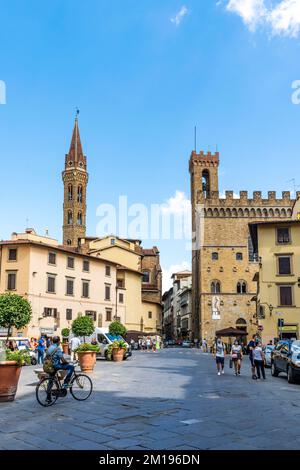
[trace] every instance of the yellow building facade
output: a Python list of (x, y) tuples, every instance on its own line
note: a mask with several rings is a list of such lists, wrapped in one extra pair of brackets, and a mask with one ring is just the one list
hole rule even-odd
[(294, 207), (292, 218), (288, 220), (253, 223), (249, 225), (254, 248), (258, 255), (259, 265), (259, 270), (255, 278), (257, 285), (257, 317), (258, 327), (263, 343), (267, 343), (275, 338), (299, 338), (300, 332), (300, 222), (299, 218), (300, 208), (300, 199), (298, 199)]
[[(89, 240), (87, 246), (82, 247), (87, 249), (88, 253), (101, 259), (103, 257), (117, 264), (117, 299), (121, 295), (124, 299), (125, 316), (127, 329), (146, 333), (160, 333), (162, 326), (162, 312), (160, 279), (157, 286), (156, 299), (145, 295), (145, 291), (149, 285), (149, 279), (144, 283), (143, 259), (144, 259), (143, 249), (140, 244), (140, 240), (126, 240), (112, 235), (102, 238)], [(153, 269), (147, 268), (147, 277), (151, 276)]]
[(32, 309), (32, 318), (30, 324), (22, 331), (13, 332), (32, 337), (38, 337), (43, 334), (52, 335), (56, 334), (61, 335), (62, 328), (70, 328), (73, 320), (82, 315), (90, 316), (94, 322), (95, 326), (108, 327), (111, 322), (117, 316), (122, 323), (126, 324), (125, 307), (125, 299), (121, 304), (117, 298), (117, 264), (110, 260), (101, 259), (87, 254), (79, 253), (74, 249), (59, 245), (57, 240), (39, 236), (31, 229), (22, 234), (13, 234), (12, 239), (0, 242), (0, 293), (15, 293), (25, 298), (30, 302)]

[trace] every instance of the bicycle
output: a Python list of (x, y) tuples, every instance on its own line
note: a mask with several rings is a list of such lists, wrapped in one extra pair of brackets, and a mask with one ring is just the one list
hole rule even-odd
[[(84, 401), (89, 398), (93, 390), (93, 383), (88, 375), (81, 373), (77, 373), (75, 368), (67, 388), (63, 388), (61, 383), (63, 379), (60, 375), (61, 370), (57, 370), (53, 375), (42, 378), (36, 388), (36, 397), (39, 404), (44, 407), (53, 406), (59, 397), (66, 397), (68, 389), (75, 400)], [(75, 362), (75, 367), (79, 362)]]

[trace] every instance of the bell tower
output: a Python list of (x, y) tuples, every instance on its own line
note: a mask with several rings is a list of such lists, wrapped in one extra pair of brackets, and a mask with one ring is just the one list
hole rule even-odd
[(63, 245), (67, 245), (72, 247), (76, 247), (80, 246), (81, 239), (84, 239), (86, 235), (86, 193), (88, 180), (87, 165), (87, 160), (83, 153), (78, 124), (78, 118), (76, 115), (72, 138), (69, 152), (65, 157), (65, 168), (62, 173), (62, 177), (64, 185), (63, 223)]

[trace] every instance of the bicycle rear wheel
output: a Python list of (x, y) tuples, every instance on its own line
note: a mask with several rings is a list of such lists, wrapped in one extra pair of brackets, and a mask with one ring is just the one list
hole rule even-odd
[(72, 380), (70, 386), (70, 392), (74, 399), (78, 400), (79, 401), (83, 401), (87, 400), (90, 396), (93, 390), (93, 384), (91, 380), (87, 375), (83, 374), (77, 374)]
[(59, 391), (60, 389), (58, 381), (56, 379), (49, 377), (45, 377), (47, 378), (42, 379), (40, 383), (37, 385), (36, 390), (36, 397), (39, 404), (44, 407), (48, 407), (53, 405), (56, 401), (59, 395)]

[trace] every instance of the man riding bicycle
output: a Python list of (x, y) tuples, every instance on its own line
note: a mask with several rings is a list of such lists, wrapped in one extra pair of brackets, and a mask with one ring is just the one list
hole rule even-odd
[(60, 346), (60, 336), (54, 336), (52, 340), (52, 344), (47, 351), (47, 355), (51, 356), (52, 358), (53, 365), (56, 371), (60, 370), (64, 370), (68, 371), (63, 384), (62, 388), (66, 389), (68, 386), (71, 378), (74, 371), (75, 367), (66, 360), (63, 355), (63, 352)]

